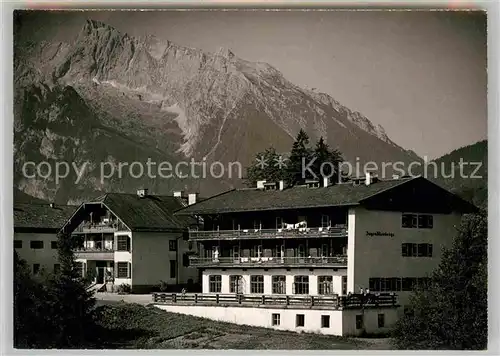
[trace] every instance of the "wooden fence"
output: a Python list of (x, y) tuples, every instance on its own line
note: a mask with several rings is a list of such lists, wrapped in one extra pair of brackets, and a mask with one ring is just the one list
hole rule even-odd
[(208, 306), (212, 305), (235, 306), (255, 306), (260, 307), (265, 306), (288, 307), (318, 307), (335, 309), (375, 307), (397, 307), (397, 296), (393, 293), (367, 294), (352, 294), (345, 296), (331, 295), (327, 296), (295, 295), (256, 295), (234, 294), (224, 294), (188, 293), (184, 294), (170, 293), (153, 293), (152, 298), (154, 303), (174, 305), (203, 305)]

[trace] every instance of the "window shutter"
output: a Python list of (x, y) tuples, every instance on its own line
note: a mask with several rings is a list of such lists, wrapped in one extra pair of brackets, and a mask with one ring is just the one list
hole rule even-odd
[(127, 268), (128, 266), (127, 273), (127, 278), (131, 278), (131, 263), (129, 263), (131, 262), (127, 263)]
[(117, 278), (118, 276), (118, 263), (116, 262), (114, 262), (114, 278)]
[(296, 294), (296, 283), (293, 283), (292, 286), (292, 294)]

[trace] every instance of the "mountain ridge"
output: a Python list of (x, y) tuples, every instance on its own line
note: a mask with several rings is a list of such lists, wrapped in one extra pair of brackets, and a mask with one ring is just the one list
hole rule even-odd
[[(38, 156), (46, 157), (50, 133), (42, 133), (48, 124), (56, 131), (61, 131), (56, 123), (85, 124), (87, 128), (77, 132), (87, 138), (82, 141), (66, 128), (59, 139), (75, 143), (72, 156), (81, 159), (74, 151), (84, 141), (86, 155), (95, 158), (116, 160), (117, 153), (90, 152), (95, 140), (106, 132), (108, 138), (129, 142), (131, 150), (145, 150), (135, 158), (144, 159), (153, 154), (160, 159), (165, 156), (174, 162), (187, 159), (227, 162), (239, 161), (244, 167), (253, 161), (256, 153), (272, 144), (279, 152), (288, 150), (297, 132), (303, 128), (314, 140), (322, 136), (334, 148), (340, 149), (348, 161), (404, 161), (421, 160), (412, 151), (402, 148), (390, 139), (382, 126), (374, 124), (359, 112), (352, 111), (327, 94), (301, 88), (285, 79), (279, 70), (266, 63), (245, 61), (226, 48), (213, 54), (182, 46), (153, 36), (133, 37), (99, 21), (88, 20), (72, 44), (41, 42), (15, 51), (16, 124), (18, 163), (22, 162), (28, 154), (21, 149), (27, 137), (36, 136), (40, 143), (38, 148), (29, 143)], [(34, 107), (41, 127), (30, 132), (25, 123), (30, 116), (23, 108), (27, 105)], [(192, 187), (193, 181), (174, 181), (160, 187), (156, 182), (157, 189), (170, 189), (175, 186)], [(80, 116), (67, 110), (60, 116), (67, 102), (80, 102)], [(232, 178), (219, 181), (214, 185), (228, 188), (240, 183)], [(204, 189), (215, 181), (193, 183), (198, 189)], [(123, 182), (124, 189), (130, 190), (141, 182)], [(18, 173), (16, 181), (22, 187), (33, 183), (27, 183)], [(57, 193), (58, 188), (53, 186), (48, 196), (44, 193), (41, 197), (47, 198)], [(104, 189), (112, 186), (94, 184), (95, 188)], [(61, 152), (59, 156), (68, 157), (68, 152)]]

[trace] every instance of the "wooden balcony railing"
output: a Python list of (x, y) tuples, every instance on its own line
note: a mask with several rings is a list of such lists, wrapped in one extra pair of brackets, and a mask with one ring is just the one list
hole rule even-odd
[(207, 240), (220, 239), (225, 240), (248, 239), (284, 238), (311, 238), (334, 237), (347, 237), (347, 227), (333, 227), (325, 228), (317, 227), (313, 228), (303, 227), (302, 228), (292, 229), (250, 229), (228, 230), (198, 231), (192, 229), (189, 233), (189, 238), (195, 240)]
[(224, 306), (241, 306), (289, 308), (308, 308), (331, 309), (343, 309), (352, 308), (356, 309), (378, 307), (398, 307), (396, 294), (392, 293), (364, 294), (352, 294), (345, 296), (333, 295), (323, 296), (301, 295), (257, 295), (235, 294), (212, 294), (202, 293), (198, 294), (194, 293), (179, 294), (171, 293), (153, 293), (152, 298), (153, 302), (158, 304), (179, 305)]
[(251, 266), (255, 267), (260, 266), (297, 266), (302, 265), (311, 267), (328, 265), (331, 266), (347, 266), (347, 256), (343, 255), (327, 257), (237, 257), (239, 258), (230, 257), (206, 258), (194, 256), (189, 256), (190, 266), (195, 267), (222, 266), (233, 266), (235, 265), (245, 267)]
[(118, 231), (119, 225), (119, 224), (115, 222), (116, 223), (96, 224), (86, 224), (78, 226), (75, 230), (74, 233), (112, 233)]
[(103, 248), (95, 248), (97, 247), (91, 248), (84, 247), (74, 248), (74, 252), (114, 252), (115, 250), (113, 247), (109, 248), (101, 247)]

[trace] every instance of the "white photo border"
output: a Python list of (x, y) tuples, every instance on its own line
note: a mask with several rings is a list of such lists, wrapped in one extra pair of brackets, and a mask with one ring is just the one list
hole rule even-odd
[[(33, 0), (26, 2), (2, 1), (1, 8), (2, 15), (1, 96), (3, 111), (1, 123), (0, 156), (2, 170), (0, 174), (0, 223), (1, 299), (0, 319), (1, 327), (0, 342), (1, 354), (10, 355), (50, 355), (54, 354), (95, 355), (106, 353), (115, 353), (120, 355), (157, 353), (174, 355), (191, 354), (224, 354), (236, 356), (242, 354), (302, 355), (339, 354), (381, 354), (381, 352), (364, 350), (356, 351), (280, 351), (260, 350), (238, 351), (212, 350), (129, 350), (13, 350), (13, 254), (13, 169), (13, 11), (17, 9), (69, 9), (117, 9), (193, 9), (252, 8), (353, 9), (418, 9), (422, 10), (435, 9), (482, 9), (487, 11), (488, 21), (488, 150), (489, 154), (488, 161), (488, 221), (489, 237), (488, 246), (489, 276), (488, 280), (489, 336), (488, 354), (500, 355), (499, 291), (498, 274), (500, 270), (498, 255), (500, 243), (500, 168), (499, 155), (500, 151), (499, 136), (500, 132), (499, 117), (499, 83), (500, 79), (498, 51), (500, 40), (500, 6), (496, 0), (470, 1), (453, 0), (445, 1), (390, 1), (366, 0), (362, 2), (354, 1), (323, 1), (319, 0), (299, 1), (295, 0), (281, 1), (252, 1), (248, 0), (232, 1), (227, 0), (183, 1), (95, 1), (42, 1)], [(407, 354), (407, 351), (382, 351), (382, 353)], [(455, 352), (430, 352), (425, 354), (455, 354)]]

